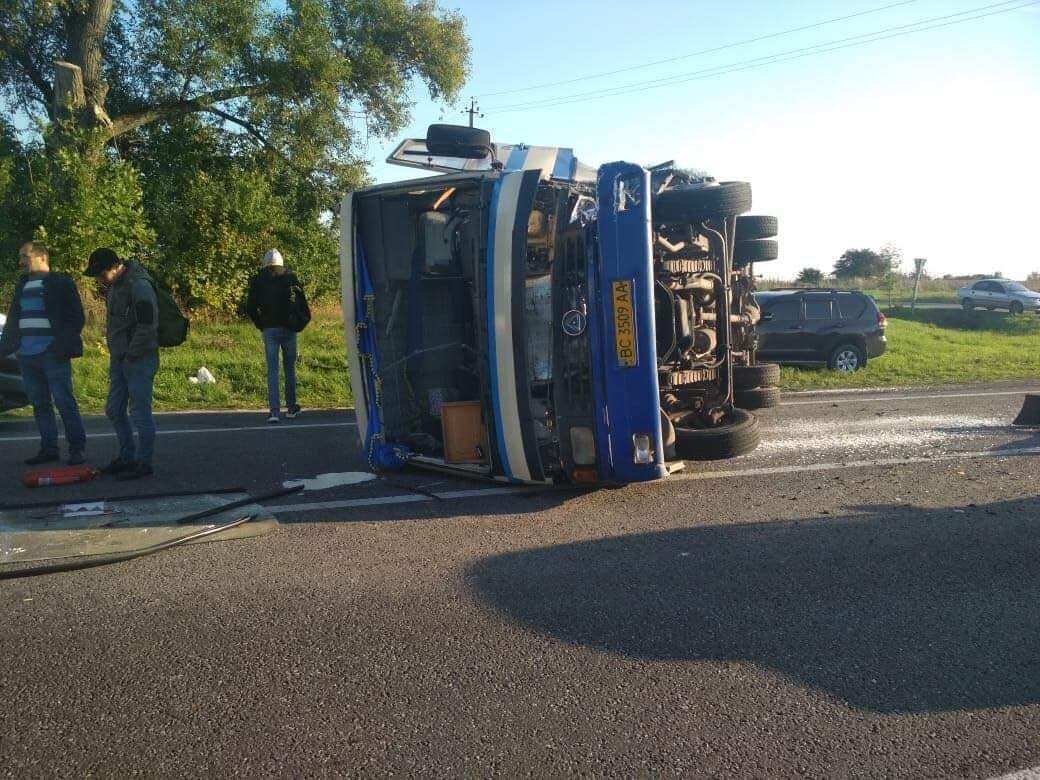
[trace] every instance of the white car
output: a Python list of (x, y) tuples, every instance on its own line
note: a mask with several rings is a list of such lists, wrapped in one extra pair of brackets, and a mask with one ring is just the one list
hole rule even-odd
[(1040, 307), (1040, 293), (1031, 290), (1018, 282), (995, 278), (982, 280), (957, 289), (957, 297), (966, 312), (978, 308), (985, 308), (989, 310), (1006, 309), (1013, 314), (1019, 314), (1025, 312), (1036, 313)]

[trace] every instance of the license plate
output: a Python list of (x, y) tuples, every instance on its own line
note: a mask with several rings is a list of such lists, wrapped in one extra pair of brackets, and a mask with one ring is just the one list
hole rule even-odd
[(628, 280), (612, 281), (613, 312), (614, 316), (616, 353), (619, 366), (626, 368), (637, 366), (638, 360), (634, 319), (634, 312), (632, 288), (632, 282)]

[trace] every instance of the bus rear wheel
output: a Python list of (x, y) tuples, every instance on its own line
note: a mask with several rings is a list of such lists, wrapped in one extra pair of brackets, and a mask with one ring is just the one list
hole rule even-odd
[(760, 442), (759, 420), (748, 411), (738, 408), (733, 408), (724, 423), (718, 426), (702, 428), (689, 428), (676, 426), (676, 452), (679, 457), (686, 460), (718, 460), (731, 458), (746, 454), (754, 450)]

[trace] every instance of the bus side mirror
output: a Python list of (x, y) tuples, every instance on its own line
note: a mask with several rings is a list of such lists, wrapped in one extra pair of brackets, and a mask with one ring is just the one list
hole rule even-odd
[(493, 148), (489, 131), (464, 126), (441, 124), (433, 124), (428, 127), (426, 139), (426, 149), (430, 156), (481, 160), (493, 154)]

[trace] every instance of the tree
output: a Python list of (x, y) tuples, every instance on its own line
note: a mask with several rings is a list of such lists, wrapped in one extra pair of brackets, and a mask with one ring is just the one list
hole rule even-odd
[(366, 174), (360, 147), (369, 136), (394, 136), (408, 119), (410, 84), (420, 81), (436, 99), (454, 100), (468, 70), (469, 46), (460, 14), (442, 10), (431, 0), (0, 0), (0, 109), (30, 120), (35, 131), (15, 133), (8, 122), (0, 123), (0, 247), (36, 235), (58, 247), (57, 265), (74, 271), (98, 243), (152, 257), (185, 297), (229, 307), (263, 246), (289, 247), (295, 266), (311, 264), (318, 289), (333, 285), (335, 223), (327, 218), (340, 193), (360, 185)]
[(890, 309), (894, 302), (894, 293), (901, 280), (901, 271), (903, 263), (903, 251), (892, 243), (887, 243), (881, 247), (878, 253), (883, 263), (883, 269), (880, 275), (880, 283), (887, 292)]
[[(198, 113), (219, 128), (241, 132), (275, 153), (292, 155), (298, 166), (334, 175), (340, 166), (357, 164), (350, 155), (358, 131), (396, 132), (407, 117), (409, 80), (420, 78), (434, 97), (454, 97), (466, 77), (469, 48), (459, 14), (440, 11), (433, 0), (288, 0), (73, 0), (0, 0), (0, 76), (5, 102), (38, 118), (92, 132), (80, 140), (86, 149), (114, 141), (125, 155), (131, 142), (126, 136), (145, 125)], [(61, 135), (59, 145), (72, 140)]]
[[(323, 206), (332, 195), (316, 189), (309, 181), (296, 175), (291, 164), (269, 159), (262, 151), (237, 144), (193, 117), (172, 125), (159, 124), (151, 128), (136, 155), (144, 184), (144, 203), (157, 236), (157, 250), (169, 270), (165, 280), (191, 305), (203, 303), (227, 311), (235, 310), (240, 294), (267, 249), (279, 247), (314, 297), (338, 288), (335, 226)], [(360, 179), (346, 186), (358, 186)]]
[(808, 267), (802, 269), (799, 273), (796, 280), (798, 284), (811, 287), (820, 286), (823, 281), (823, 274), (821, 270), (814, 268)]
[(883, 276), (889, 267), (888, 259), (871, 249), (850, 249), (843, 253), (834, 266), (834, 275), (839, 279), (868, 278), (877, 278)]

